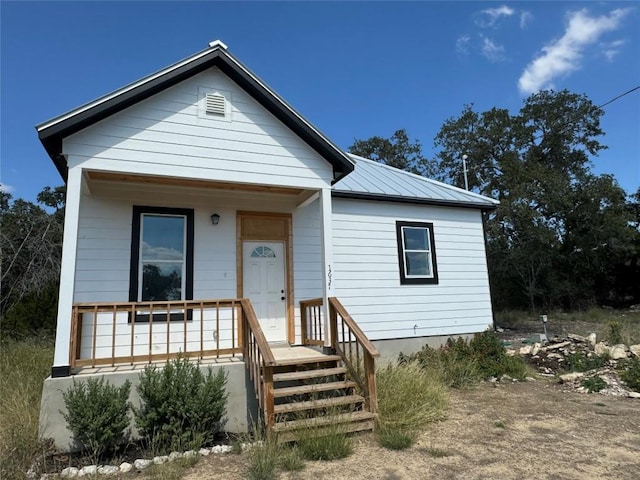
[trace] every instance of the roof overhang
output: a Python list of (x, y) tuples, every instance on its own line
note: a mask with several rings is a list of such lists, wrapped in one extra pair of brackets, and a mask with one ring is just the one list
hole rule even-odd
[(226, 46), (220, 42), (212, 42), (211, 47), (153, 74), (75, 109), (36, 126), (40, 140), (65, 181), (67, 176), (67, 163), (62, 153), (62, 143), (63, 139), (108, 117), (212, 67), (217, 67), (296, 134), (333, 166), (334, 177), (333, 184), (355, 169), (354, 164), (350, 158), (297, 112), (261, 80), (233, 56), (226, 51)]
[(422, 205), (428, 205), (448, 207), (468, 208), (479, 209), (485, 211), (492, 211), (496, 209), (498, 205), (490, 203), (448, 200), (427, 198), (399, 196), (348, 191), (332, 190), (332, 197), (349, 199), (400, 203)]

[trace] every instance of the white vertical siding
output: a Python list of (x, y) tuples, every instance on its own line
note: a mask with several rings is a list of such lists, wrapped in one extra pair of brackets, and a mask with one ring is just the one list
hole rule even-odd
[[(329, 163), (225, 75), (216, 68), (212, 68), (157, 94), (71, 136), (64, 140), (63, 152), (68, 155), (69, 166), (81, 165), (86, 169), (181, 177), (272, 185), (315, 188), (329, 185), (332, 179), (332, 168)], [(228, 116), (222, 117), (203, 113), (206, 93), (221, 93), (228, 100)]]
[[(492, 323), (492, 314), (481, 215), (480, 210), (339, 199), (334, 201), (333, 217), (335, 281), (336, 295), (369, 337), (375, 340), (482, 332)], [(399, 220), (432, 222), (434, 226), (435, 242), (439, 280), (438, 285), (401, 285), (400, 280), (395, 222)]]

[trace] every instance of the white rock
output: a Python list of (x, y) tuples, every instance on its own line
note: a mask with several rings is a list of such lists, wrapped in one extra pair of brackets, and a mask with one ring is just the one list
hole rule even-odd
[(574, 372), (570, 373), (564, 374), (559, 377), (562, 382), (571, 382), (581, 378), (584, 376), (584, 372)]
[(640, 357), (640, 344), (635, 344), (637, 345), (633, 345), (629, 346), (629, 349), (633, 356)]
[(120, 464), (119, 469), (120, 473), (126, 473), (130, 472), (133, 468), (133, 465), (127, 462), (124, 462)]
[(631, 398), (640, 398), (640, 393), (636, 392), (628, 392), (628, 397)]
[(211, 453), (216, 454), (222, 453), (222, 446), (220, 445), (216, 445), (211, 448)]
[(515, 349), (507, 348), (505, 350), (505, 354), (508, 356), (515, 356), (516, 352)]
[(194, 450), (184, 451), (183, 457), (190, 458), (188, 457), (193, 457), (197, 456), (197, 452), (194, 451)]
[(221, 452), (224, 453), (230, 453), (233, 451), (233, 447), (230, 445), (222, 445), (221, 448)]
[(145, 459), (136, 459), (134, 463), (134, 467), (138, 470), (143, 470), (147, 468), (151, 465), (153, 464), (153, 460)]
[(157, 465), (161, 465), (168, 462), (170, 460), (169, 457), (170, 456), (157, 456), (153, 458), (153, 463)]
[(525, 376), (525, 381), (530, 382), (536, 382), (537, 380), (533, 377), (527, 376), (526, 378)]
[(595, 346), (596, 344), (596, 333), (592, 332), (587, 337), (587, 341), (592, 345), (590, 346)]
[(61, 471), (60, 476), (63, 478), (74, 478), (78, 476), (78, 474), (79, 470), (75, 467), (67, 467)]
[(570, 345), (572, 343), (568, 341), (563, 341), (565, 342), (562, 342), (555, 344), (548, 345), (546, 348), (547, 352), (549, 350), (554, 350), (562, 348)]
[(184, 455), (180, 452), (177, 452), (175, 451), (170, 453), (169, 458), (170, 461), (173, 461), (177, 459), (182, 457)]
[(625, 358), (627, 357), (626, 346), (623, 344), (620, 344), (610, 347), (609, 351), (609, 355), (612, 360), (616, 360)]
[(120, 471), (118, 467), (110, 465), (106, 465), (98, 468), (98, 473), (101, 475), (105, 475), (109, 476), (113, 475), (117, 475)]
[(97, 465), (90, 465), (81, 468), (78, 473), (78, 477), (81, 477), (89, 475), (94, 476), (97, 474), (97, 469), (98, 469)]
[(597, 355), (601, 355), (608, 354), (609, 352), (609, 347), (602, 342), (597, 342), (594, 347), (594, 351)]
[(542, 344), (540, 343), (534, 343), (531, 350), (531, 355), (534, 356), (538, 354), (542, 346)]
[(201, 448), (198, 453), (202, 456), (208, 456), (211, 452), (210, 450), (205, 448)]
[(519, 350), (519, 355), (527, 355), (531, 354), (533, 347), (530, 345), (524, 345), (526, 346), (522, 346)]

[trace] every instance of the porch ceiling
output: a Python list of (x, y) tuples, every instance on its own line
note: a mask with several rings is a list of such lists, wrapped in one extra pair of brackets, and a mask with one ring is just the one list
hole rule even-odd
[(123, 184), (139, 184), (150, 185), (173, 186), (211, 190), (219, 190), (245, 192), (257, 192), (296, 196), (304, 196), (305, 189), (252, 184), (211, 181), (183, 178), (160, 176), (148, 176), (118, 173), (89, 171), (86, 176), (90, 181), (105, 182), (113, 182)]

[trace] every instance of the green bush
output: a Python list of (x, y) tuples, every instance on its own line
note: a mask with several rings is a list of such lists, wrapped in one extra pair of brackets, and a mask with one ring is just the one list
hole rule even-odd
[(191, 363), (188, 358), (178, 358), (169, 362), (162, 368), (148, 365), (140, 375), (140, 384), (136, 387), (142, 401), (142, 407), (135, 411), (136, 425), (152, 450), (157, 453), (185, 449), (195, 449), (212, 442), (217, 434), (222, 430), (225, 422), (227, 395), (226, 388), (227, 376), (225, 370), (219, 369), (215, 375), (210, 367), (205, 377), (197, 364)]
[(622, 332), (622, 327), (619, 321), (614, 319), (609, 321), (608, 328), (608, 339), (611, 344), (618, 344), (623, 343)]
[(81, 443), (96, 461), (105, 453), (115, 451), (122, 441), (128, 436), (125, 431), (129, 424), (128, 414), (130, 407), (128, 401), (131, 385), (128, 380), (121, 387), (116, 387), (103, 379), (88, 378), (86, 382), (73, 380), (73, 385), (66, 391), (62, 393), (67, 411), (63, 415), (69, 430), (73, 433), (74, 439)]
[(636, 392), (640, 392), (640, 358), (632, 358), (628, 363), (624, 371), (620, 374), (620, 378), (623, 380), (627, 387)]
[(566, 360), (563, 369), (570, 372), (584, 372), (600, 368), (604, 366), (609, 358), (607, 354), (601, 355), (597, 355), (587, 356), (587, 354), (583, 352), (577, 352), (573, 353), (569, 353), (566, 357)]
[(581, 385), (590, 393), (595, 393), (600, 391), (606, 388), (607, 384), (601, 377), (597, 376), (582, 379)]
[(400, 354), (399, 363), (417, 361), (419, 365), (433, 375), (437, 375), (446, 385), (456, 388), (460, 388), (472, 385), (483, 379), (487, 379), (493, 376), (498, 378), (505, 374), (513, 378), (522, 380), (526, 377), (529, 370), (523, 359), (519, 357), (511, 357), (507, 356), (501, 341), (493, 331), (487, 331), (475, 335), (468, 343), (460, 337), (455, 340), (450, 338), (444, 347), (436, 349), (425, 345), (421, 351), (409, 356)]

